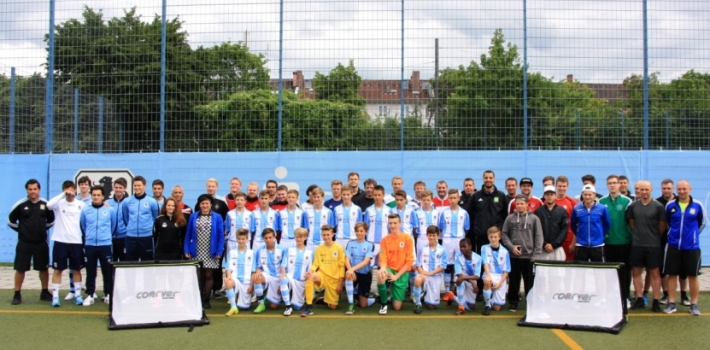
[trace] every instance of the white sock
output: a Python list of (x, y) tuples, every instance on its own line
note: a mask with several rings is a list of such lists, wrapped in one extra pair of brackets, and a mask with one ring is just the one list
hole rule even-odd
[(60, 284), (51, 283), (52, 293), (53, 297), (59, 297), (59, 294)]
[(80, 296), (81, 294), (82, 282), (74, 282), (75, 288), (75, 296)]

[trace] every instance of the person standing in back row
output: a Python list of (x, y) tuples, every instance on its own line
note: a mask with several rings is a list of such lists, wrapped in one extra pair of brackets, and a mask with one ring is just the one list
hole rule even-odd
[(683, 273), (688, 276), (691, 303), (689, 312), (694, 316), (700, 316), (700, 310), (698, 306), (699, 288), (698, 276), (700, 272), (701, 251), (699, 245), (699, 235), (705, 225), (705, 209), (701, 202), (690, 196), (692, 189), (688, 181), (682, 179), (676, 186), (677, 196), (676, 200), (670, 201), (665, 209), (666, 217), (669, 227), (667, 242), (663, 267), (664, 273), (668, 275), (668, 303), (664, 309), (665, 313), (676, 313), (675, 299), (678, 276)]
[[(483, 174), (483, 187), (472, 195), (467, 202), (465, 209), (468, 211), (472, 228), (466, 236), (475, 244), (475, 252), (480, 255), (482, 246), (489, 244), (487, 234), (489, 228), (495, 226), (501, 229), (507, 215), (506, 195), (495, 186), (495, 173), (491, 170), (486, 170)], [(477, 282), (478, 286), (479, 294), (477, 298), (482, 300), (483, 282), (480, 278)]]
[(38, 271), (42, 289), (39, 300), (46, 301), (52, 301), (52, 296), (48, 290), (49, 247), (47, 240), (47, 230), (54, 225), (55, 217), (54, 212), (48, 209), (46, 201), (40, 197), (40, 183), (35, 179), (29, 179), (25, 185), (27, 196), (14, 204), (10, 211), (8, 222), (10, 228), (18, 232), (18, 242), (16, 247), (14, 265), (15, 272), (14, 281), (14, 293), (12, 305), (18, 305), (22, 302), (21, 289), (26, 273), (30, 268), (30, 263), (33, 263), (34, 270)]
[(125, 256), (127, 261), (148, 261), (154, 259), (153, 232), (153, 224), (158, 215), (158, 205), (154, 198), (147, 196), (146, 190), (146, 179), (141, 176), (136, 176), (133, 181), (133, 185), (134, 195), (128, 198), (121, 206), (122, 210), (121, 217), (126, 226)]
[(75, 184), (67, 179), (62, 185), (62, 193), (52, 198), (47, 204), (47, 208), (54, 210), (56, 221), (52, 236), (53, 245), (52, 256), (53, 263), (52, 290), (52, 307), (60, 307), (59, 289), (61, 284), (62, 272), (69, 267), (73, 273), (75, 290), (74, 304), (83, 305), (83, 299), (81, 295), (81, 289), (82, 281), (81, 270), (84, 266), (85, 260), (83, 245), (83, 236), (80, 223), (81, 213), (85, 206), (84, 202), (75, 199), (77, 190)]

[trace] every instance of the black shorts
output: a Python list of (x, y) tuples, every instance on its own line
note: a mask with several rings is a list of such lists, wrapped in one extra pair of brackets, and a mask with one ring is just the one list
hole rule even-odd
[(83, 244), (79, 244), (59, 242), (54, 242), (52, 254), (52, 260), (53, 262), (52, 267), (56, 270), (62, 271), (67, 269), (67, 261), (69, 261), (68, 267), (72, 270), (81, 270), (85, 265), (85, 257), (83, 248)]
[(589, 247), (577, 246), (576, 249), (574, 261), (578, 261), (587, 262), (589, 261), (594, 262), (604, 262), (604, 246), (598, 247)]
[(653, 269), (660, 268), (662, 264), (663, 255), (661, 251), (658, 247), (641, 247), (643, 246), (636, 247), (632, 246), (630, 252), (629, 263), (631, 267), (640, 268)]
[(701, 251), (700, 249), (690, 250), (678, 250), (677, 248), (666, 245), (666, 247), (663, 268), (663, 272), (667, 275), (675, 275), (698, 276), (700, 271)]
[(14, 264), (14, 270), (21, 272), (29, 271), (31, 262), (35, 271), (43, 271), (49, 268), (49, 247), (47, 242), (31, 243), (20, 241), (17, 243)]
[(357, 287), (357, 294), (361, 297), (368, 297), (371, 289), (372, 281), (372, 273), (361, 274), (359, 273), (355, 273), (356, 277), (355, 283)]

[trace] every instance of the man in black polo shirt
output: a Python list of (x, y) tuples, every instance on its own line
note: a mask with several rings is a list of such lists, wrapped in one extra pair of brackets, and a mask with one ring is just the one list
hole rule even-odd
[(14, 286), (15, 293), (11, 305), (18, 305), (22, 302), (21, 291), (26, 271), (30, 270), (30, 265), (32, 261), (34, 270), (38, 271), (42, 289), (39, 300), (52, 301), (52, 296), (48, 289), (49, 246), (47, 240), (47, 230), (53, 225), (55, 217), (53, 211), (48, 209), (46, 201), (39, 196), (40, 184), (36, 179), (31, 179), (26, 182), (25, 186), (27, 193), (27, 197), (20, 200), (14, 205), (10, 211), (8, 223), (9, 227), (18, 232), (18, 239), (14, 264), (15, 273)]

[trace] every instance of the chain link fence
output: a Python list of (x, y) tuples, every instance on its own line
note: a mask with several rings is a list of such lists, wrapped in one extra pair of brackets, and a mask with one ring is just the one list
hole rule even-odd
[(0, 3), (0, 153), (11, 153), (366, 150), (473, 150), (710, 149), (710, 7), (706, 1), (594, 1), (530, 0), (526, 1), (322, 0), (253, 0), (249, 1), (125, 0), (31, 0)]

